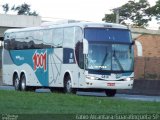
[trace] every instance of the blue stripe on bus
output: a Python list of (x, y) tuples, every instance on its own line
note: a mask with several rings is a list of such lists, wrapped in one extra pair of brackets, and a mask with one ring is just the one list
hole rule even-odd
[[(25, 64), (27, 64), (32, 68), (35, 73), (36, 77), (37, 75), (38, 80), (42, 86), (49, 86), (48, 79), (49, 81), (48, 75), (49, 71), (48, 73), (48, 55), (52, 53), (53, 51), (53, 49), (31, 49), (33, 50), (29, 49), (31, 50), (10, 50), (10, 54), (14, 64), (18, 66)], [(45, 60), (46, 58), (46, 62)]]

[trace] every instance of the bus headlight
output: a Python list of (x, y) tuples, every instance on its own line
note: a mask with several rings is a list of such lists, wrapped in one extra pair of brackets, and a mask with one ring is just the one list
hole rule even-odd
[(132, 80), (130, 79), (132, 78), (126, 78), (123, 80), (128, 81)]
[(97, 78), (92, 76), (86, 76), (87, 79), (96, 80), (97, 80)]

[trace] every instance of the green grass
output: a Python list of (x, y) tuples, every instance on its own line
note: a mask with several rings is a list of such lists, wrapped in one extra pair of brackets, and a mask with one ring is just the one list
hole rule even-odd
[(5, 91), (1, 90), (0, 93), (0, 114), (52, 114), (116, 114), (126, 113), (125, 114), (131, 113), (135, 114), (154, 113), (160, 113), (160, 102), (152, 102), (134, 101), (118, 99), (105, 97), (95, 97), (81, 96), (65, 94), (55, 93), (43, 93), (25, 92), (9, 91)]

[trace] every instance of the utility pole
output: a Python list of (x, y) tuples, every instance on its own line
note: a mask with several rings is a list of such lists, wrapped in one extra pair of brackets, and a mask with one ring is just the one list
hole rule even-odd
[(120, 7), (113, 9), (113, 11), (116, 15), (116, 23), (119, 24), (119, 13)]

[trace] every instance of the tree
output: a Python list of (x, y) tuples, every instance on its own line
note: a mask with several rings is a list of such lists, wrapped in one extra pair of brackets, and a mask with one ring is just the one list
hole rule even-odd
[(6, 14), (9, 10), (9, 6), (7, 2), (6, 4), (2, 5), (3, 10), (5, 13)]
[(20, 15), (29, 15), (38, 16), (38, 12), (37, 14), (36, 11), (32, 12), (31, 11), (30, 5), (29, 5), (25, 3), (21, 4), (23, 5), (18, 5), (16, 8), (15, 4), (12, 8), (12, 10), (17, 11), (17, 14)]
[(110, 14), (105, 14), (105, 17), (101, 20), (103, 21), (115, 23), (116, 21), (116, 14), (114, 13)]
[(33, 16), (37, 16), (39, 15), (35, 12), (37, 11), (32, 11), (34, 12), (29, 12), (29, 15)]
[[(121, 6), (119, 10), (120, 20), (121, 23), (126, 24), (126, 20), (131, 20), (133, 26), (138, 26), (143, 27), (147, 26), (149, 21), (151, 21), (151, 14), (150, 16), (147, 12), (147, 10), (150, 6), (147, 0), (139, 0), (139, 2), (131, 1), (127, 1), (129, 2)], [(116, 18), (116, 17), (115, 13), (110, 13), (112, 14), (106, 14), (104, 18), (101, 20), (108, 22), (114, 22)]]
[(147, 10), (147, 14), (151, 15), (152, 17), (156, 17), (157, 20), (160, 20), (160, 0), (158, 0), (155, 5), (151, 7)]

